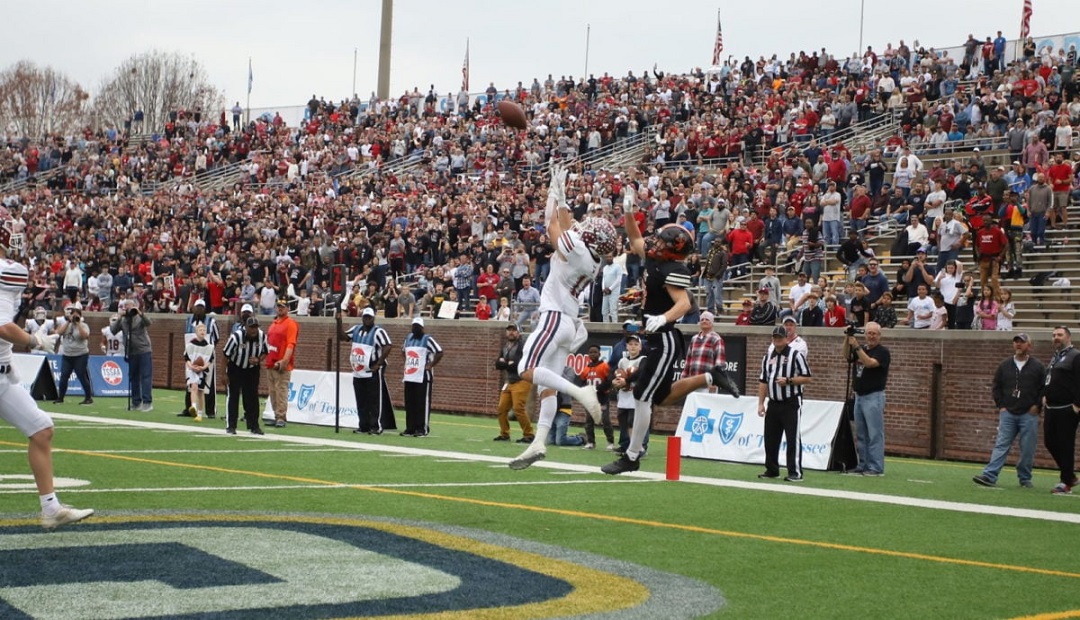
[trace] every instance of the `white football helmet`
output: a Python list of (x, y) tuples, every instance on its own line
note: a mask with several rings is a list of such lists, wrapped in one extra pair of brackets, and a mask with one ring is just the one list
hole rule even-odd
[(0, 246), (7, 251), (9, 255), (22, 255), (24, 248), (24, 236), (22, 232), (16, 232), (16, 223), (14, 218), (6, 207), (0, 207)]

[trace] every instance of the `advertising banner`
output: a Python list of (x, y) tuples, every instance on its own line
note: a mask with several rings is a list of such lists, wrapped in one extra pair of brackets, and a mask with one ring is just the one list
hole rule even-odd
[[(334, 372), (301, 370), (297, 369), (292, 372), (288, 392), (287, 420), (291, 422), (334, 427), (335, 421)], [(340, 414), (342, 426), (356, 428), (357, 424), (357, 412), (351, 374), (340, 373)], [(269, 398), (267, 398), (264, 406), (263, 419), (272, 421), (274, 417)]]
[[(745, 397), (738, 399), (728, 395), (700, 393), (692, 393), (686, 399), (676, 433), (682, 440), (682, 456), (754, 464), (764, 464), (764, 418), (757, 416), (757, 397)], [(803, 450), (803, 469), (828, 470), (834, 440), (842, 415), (844, 402), (804, 400), (800, 427)], [(781, 466), (786, 464), (786, 441), (782, 441), (779, 454)]]
[[(590, 335), (585, 344), (576, 352), (569, 355), (566, 364), (574, 369), (575, 373), (579, 375), (588, 363), (587, 349), (592, 345), (599, 345), (601, 358), (606, 361), (613, 370), (618, 364), (618, 360), (611, 359), (612, 352), (614, 345), (622, 339), (621, 334), (598, 333)], [(744, 393), (746, 382), (746, 337), (720, 334), (723, 339), (726, 359), (725, 369)], [(674, 365), (675, 380), (679, 379), (684, 368), (685, 360), (678, 360)], [(685, 348), (687, 351), (693, 334), (683, 334)]]
[[(129, 383), (128, 362), (121, 356), (112, 356), (90, 355), (88, 363), (88, 373), (90, 377), (94, 397), (127, 397), (129, 393)], [(62, 356), (58, 355), (46, 355), (56, 384), (59, 387)], [(66, 396), (85, 396), (83, 388), (73, 372), (69, 379)]]
[(13, 354), (12, 366), (21, 386), (28, 391), (35, 400), (55, 400), (58, 395), (55, 379), (49, 368), (45, 363), (47, 361), (45, 355), (33, 354), (17, 354)]

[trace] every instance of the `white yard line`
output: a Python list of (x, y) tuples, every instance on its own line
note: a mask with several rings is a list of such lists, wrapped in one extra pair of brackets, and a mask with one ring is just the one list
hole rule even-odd
[[(1080, 514), (955, 502), (871, 493), (826, 489), (792, 485), (785, 485), (683, 475), (681, 482), (711, 486), (851, 500), (938, 510), (1071, 523), (1080, 523)], [(466, 453), (332, 439), (268, 434), (262, 440), (313, 446), (342, 448), (383, 453), (389, 455), (406, 455), (502, 464), (508, 463), (510, 458)], [(108, 424), (155, 430), (178, 431), (177, 425), (155, 422), (101, 418), (71, 414), (52, 413), (55, 419), (89, 422), (100, 421)], [(533, 468), (590, 474), (599, 474), (599, 467), (546, 461), (534, 463)], [(621, 475), (619, 479), (664, 480), (666, 474), (640, 471)], [(220, 429), (192, 427), (178, 430), (199, 434), (222, 434)]]

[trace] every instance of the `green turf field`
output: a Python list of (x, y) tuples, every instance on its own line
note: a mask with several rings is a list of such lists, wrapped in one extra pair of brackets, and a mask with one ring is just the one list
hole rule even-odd
[[(1020, 489), (1011, 468), (1003, 471), (997, 490), (979, 487), (970, 482), (979, 465), (891, 458), (884, 478), (850, 477), (811, 471), (802, 485), (757, 480), (760, 467), (683, 459), (681, 482), (664, 482), (665, 437), (654, 436), (640, 476), (608, 477), (598, 472), (611, 453), (549, 446), (548, 459), (524, 471), (512, 472), (505, 465), (523, 446), (490, 440), (498, 433), (494, 419), (434, 415), (430, 437), (369, 436), (296, 425), (267, 432), (267, 438), (225, 435), (221, 419), (200, 424), (176, 416), (182, 393), (156, 391), (153, 413), (126, 412), (122, 399), (98, 399), (94, 406), (46, 405), (56, 416), (56, 476), (89, 481), (87, 486), (57, 489), (63, 502), (98, 510), (88, 522), (50, 534), (37, 534), (35, 493), (6, 486), (12, 474), (28, 474), (23, 439), (12, 427), (0, 424), (0, 527), (73, 547), (98, 523), (171, 521), (219, 515), (229, 519), (286, 515), (305, 523), (304, 515), (353, 520), (384, 519), (462, 527), (604, 557), (710, 584), (727, 602), (708, 617), (739, 618), (1080, 618), (1080, 496), (1051, 496), (1056, 473), (1037, 469), (1034, 489)], [(585, 603), (553, 604), (441, 617), (537, 617), (602, 611)], [(628, 584), (602, 589), (599, 578), (574, 584), (615, 609), (637, 596)], [(0, 533), (0, 602), (23, 591), (4, 589), (4, 536)], [(513, 578), (487, 577), (492, 588), (515, 589)], [(132, 615), (170, 614), (150, 604)], [(157, 423), (151, 427), (121, 425), (123, 420)], [(34, 554), (6, 556), (33, 564)], [(668, 617), (654, 608), (638, 617)], [(438, 578), (416, 585), (438, 589)], [(55, 617), (67, 617), (59, 600)]]

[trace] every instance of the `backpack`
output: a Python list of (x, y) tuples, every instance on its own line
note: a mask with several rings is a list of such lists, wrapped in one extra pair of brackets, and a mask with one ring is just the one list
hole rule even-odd
[(1059, 272), (1055, 270), (1047, 271), (1040, 272), (1031, 277), (1029, 281), (1030, 285), (1035, 286), (1045, 286), (1047, 282), (1060, 276)]

